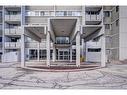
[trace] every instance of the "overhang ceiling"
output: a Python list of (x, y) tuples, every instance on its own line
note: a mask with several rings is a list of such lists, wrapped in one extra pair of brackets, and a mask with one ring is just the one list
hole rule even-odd
[(16, 24), (20, 25), (21, 24), (20, 20), (15, 21), (17, 20), (13, 21), (5, 21), (6, 23), (11, 24)]
[(5, 6), (5, 9), (8, 11), (21, 11), (21, 6)]
[(86, 19), (86, 25), (99, 25), (102, 21), (101, 20), (93, 21), (87, 21)]
[(85, 9), (85, 11), (100, 11), (102, 8), (102, 6), (86, 6)]
[(51, 21), (51, 26), (54, 33), (56, 37), (65, 36), (66, 37), (71, 35), (71, 33), (72, 33), (77, 21), (77, 19), (53, 19), (49, 20)]
[(83, 27), (83, 32), (82, 37), (83, 39), (87, 38), (88, 40), (89, 35), (91, 38), (92, 34), (94, 39), (94, 34), (95, 32), (99, 32), (99, 30), (103, 27), (101, 26), (85, 26), (87, 27)]
[(44, 32), (44, 27), (25, 27), (26, 31), (32, 32), (34, 34), (42, 39), (45, 39), (46, 38), (46, 34)]

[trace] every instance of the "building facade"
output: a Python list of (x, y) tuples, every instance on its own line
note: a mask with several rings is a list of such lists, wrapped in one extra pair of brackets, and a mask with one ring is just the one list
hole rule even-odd
[(51, 66), (55, 62), (59, 61), (64, 62), (62, 61), (69, 62), (74, 62), (76, 66), (80, 66), (81, 58), (86, 59), (83, 61), (92, 62), (100, 62), (101, 66), (104, 67), (108, 61), (115, 60), (122, 60), (127, 59), (127, 46), (126, 41), (127, 31), (126, 33), (127, 7), (125, 6), (0, 6), (0, 42), (1, 42), (0, 46), (0, 50), (1, 60), (3, 64), (7, 62), (21, 62), (21, 66), (24, 67), (27, 65), (27, 62), (42, 62), (47, 66)]

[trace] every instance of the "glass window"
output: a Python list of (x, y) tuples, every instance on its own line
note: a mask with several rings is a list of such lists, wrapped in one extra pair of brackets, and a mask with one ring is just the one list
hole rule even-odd
[(116, 12), (120, 11), (119, 10), (119, 6), (116, 6)]
[(37, 60), (38, 54), (37, 49), (30, 49), (29, 52), (29, 59), (32, 60)]
[(40, 12), (39, 11), (35, 11), (35, 16), (40, 16)]
[(105, 29), (110, 29), (110, 24), (105, 24)]
[(26, 16), (30, 16), (30, 11), (26, 11), (25, 14)]
[(56, 16), (64, 16), (64, 12), (62, 11), (57, 11), (56, 14)]
[(119, 24), (119, 20), (116, 21), (116, 26), (120, 25)]
[(68, 44), (69, 42), (69, 37), (56, 37), (56, 43), (59, 44)]
[(26, 11), (26, 16), (35, 16), (35, 12), (31, 11)]
[(44, 12), (44, 16), (49, 16), (49, 12)]
[(68, 11), (68, 16), (72, 16), (72, 11)]
[(109, 11), (105, 11), (104, 14), (105, 17), (110, 17), (110, 12)]
[(93, 49), (95, 48), (88, 48), (88, 52), (100, 52), (101, 50), (101, 48)]
[(54, 16), (54, 12), (52, 10), (50, 13), (50, 16)]
[(40, 60), (42, 60), (46, 59), (46, 50), (39, 50), (39, 56)]
[(68, 12), (66, 11), (64, 11), (64, 16), (68, 16)]
[(2, 42), (2, 37), (0, 37), (0, 42)]
[(41, 11), (40, 14), (42, 16), (44, 16), (44, 11)]
[(81, 16), (81, 13), (79, 12), (74, 12), (73, 10), (72, 15), (73, 16)]
[(21, 12), (15, 11), (8, 11), (8, 14), (11, 15), (16, 15), (20, 13)]

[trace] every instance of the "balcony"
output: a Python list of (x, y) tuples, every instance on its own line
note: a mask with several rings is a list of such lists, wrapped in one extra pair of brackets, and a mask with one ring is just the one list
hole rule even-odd
[(98, 15), (89, 15), (87, 14), (85, 15), (86, 21), (101, 21), (102, 19), (101, 15), (100, 14)]
[(20, 27), (16, 28), (5, 29), (5, 35), (21, 35), (22, 32), (22, 28)]
[(5, 48), (8, 49), (19, 49), (21, 47), (20, 42), (5, 42)]
[(56, 13), (56, 16), (81, 16), (81, 11), (56, 11), (55, 15)]
[(56, 47), (69, 47), (71, 45), (69, 41), (69, 38), (67, 37), (57, 37), (56, 40), (56, 44), (55, 42)]
[(102, 18), (101, 14), (86, 14), (85, 17), (87, 26), (88, 25), (98, 25), (102, 22)]
[(38, 43), (36, 42), (26, 42), (25, 44), (26, 48), (37, 48), (38, 47)]
[[(38, 48), (38, 42), (26, 42), (25, 44), (26, 48)], [(46, 42), (41, 42), (40, 44), (40, 48), (46, 48)], [(50, 45), (50, 48), (54, 47), (53, 46), (52, 42)]]
[(6, 14), (5, 17), (5, 21), (21, 21), (21, 15), (20, 14), (14, 15), (10, 15)]

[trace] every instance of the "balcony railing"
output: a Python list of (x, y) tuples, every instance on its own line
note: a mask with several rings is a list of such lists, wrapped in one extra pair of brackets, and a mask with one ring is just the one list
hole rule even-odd
[(96, 14), (92, 15), (87, 14), (85, 15), (86, 21), (101, 21), (102, 20), (102, 16), (100, 15), (101, 14), (97, 15)]
[(6, 13), (5, 17), (5, 21), (20, 21), (21, 19), (21, 15), (20, 14), (16, 15), (7, 15)]
[(36, 42), (26, 42), (25, 45), (27, 48), (37, 48), (38, 47), (38, 43)]
[(5, 35), (21, 35), (22, 30), (21, 27), (17, 27), (19, 28), (13, 28), (5, 29)]
[[(26, 42), (25, 45), (27, 48), (38, 48), (38, 42)], [(46, 42), (41, 42), (40, 44), (40, 48), (46, 48)], [(50, 48), (54, 47), (53, 46), (52, 42), (50, 45)]]
[(20, 42), (5, 42), (5, 48), (20, 48), (21, 45)]
[(59, 40), (55, 42), (57, 43), (55, 44), (70, 44), (68, 40)]

